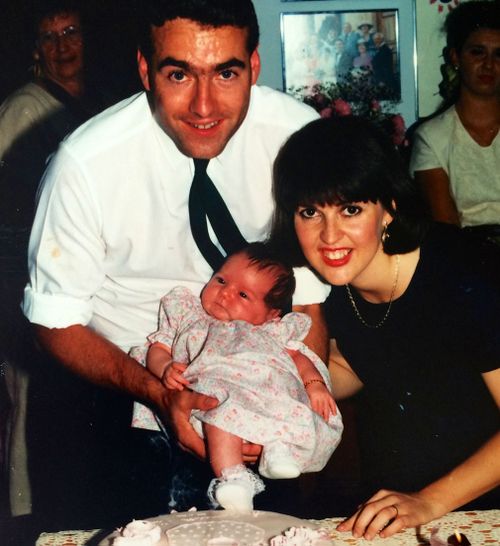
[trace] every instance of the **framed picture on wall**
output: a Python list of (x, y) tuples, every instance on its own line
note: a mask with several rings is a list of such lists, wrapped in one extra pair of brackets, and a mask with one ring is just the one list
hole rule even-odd
[(401, 101), (401, 88), (398, 29), (398, 9), (356, 10), (346, 11), (295, 12), (281, 13), (281, 28), (284, 90), (295, 95), (308, 95), (315, 89), (327, 89), (330, 95), (336, 95), (348, 101), (369, 99)]

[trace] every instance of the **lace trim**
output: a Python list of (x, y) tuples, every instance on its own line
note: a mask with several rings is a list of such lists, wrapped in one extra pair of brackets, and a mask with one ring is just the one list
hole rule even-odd
[(207, 493), (210, 502), (214, 508), (220, 507), (215, 497), (215, 493), (220, 484), (231, 481), (240, 480), (248, 484), (249, 488), (252, 488), (254, 496), (264, 490), (265, 486), (260, 477), (245, 466), (245, 465), (240, 464), (223, 469), (221, 477), (212, 479), (209, 485)]

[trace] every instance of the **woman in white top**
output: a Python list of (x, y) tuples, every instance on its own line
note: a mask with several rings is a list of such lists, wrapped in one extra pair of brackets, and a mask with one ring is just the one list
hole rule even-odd
[(454, 105), (422, 125), (416, 130), (410, 168), (428, 201), (434, 219), (463, 227), (489, 225), (500, 230), (500, 116), (500, 6), (497, 1), (481, 0), (461, 4), (449, 14), (445, 23), (447, 38), (446, 58), (452, 72), (456, 72), (455, 85), (450, 102)]

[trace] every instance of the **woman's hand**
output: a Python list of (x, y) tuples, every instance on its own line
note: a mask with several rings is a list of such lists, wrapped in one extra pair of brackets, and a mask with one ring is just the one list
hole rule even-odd
[(405, 494), (387, 490), (380, 490), (357, 510), (358, 511), (349, 518), (337, 526), (337, 531), (352, 531), (352, 535), (357, 538), (362, 537), (371, 541), (377, 534), (383, 538), (389, 537), (401, 530), (426, 523), (446, 512), (442, 507), (435, 506), (417, 493)]

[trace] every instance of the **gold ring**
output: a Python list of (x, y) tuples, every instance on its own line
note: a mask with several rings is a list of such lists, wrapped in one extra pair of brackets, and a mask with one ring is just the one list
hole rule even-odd
[(394, 519), (398, 518), (399, 514), (399, 511), (397, 505), (394, 504), (390, 506), (396, 510), (396, 514), (394, 518)]

